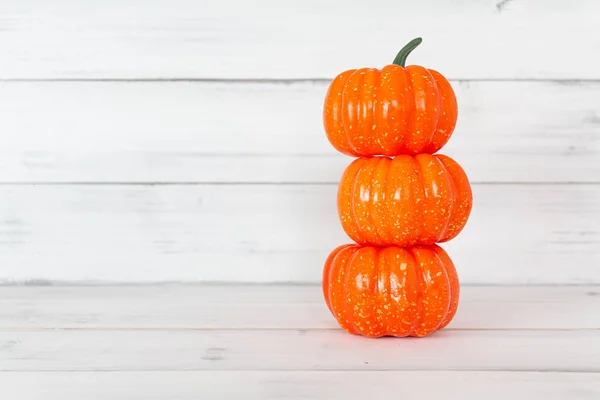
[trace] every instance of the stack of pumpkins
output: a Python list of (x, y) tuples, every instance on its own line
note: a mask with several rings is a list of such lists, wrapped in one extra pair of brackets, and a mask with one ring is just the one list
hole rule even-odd
[(418, 38), (405, 45), (393, 62), (380, 70), (373, 68), (352, 69), (339, 74), (331, 83), (326, 95), (324, 107), (324, 128), (329, 141), (337, 151), (356, 158), (345, 170), (338, 187), (337, 208), (343, 229), (355, 243), (342, 245), (333, 250), (325, 262), (322, 285), (325, 302), (341, 327), (351, 333), (371, 337), (394, 336), (426, 336), (447, 326), (457, 311), (459, 295), (459, 280), (452, 260), (437, 243), (449, 241), (459, 234), (468, 220), (472, 206), (472, 194), (469, 180), (460, 165), (450, 157), (435, 153), (445, 145), (454, 131), (458, 115), (456, 97), (448, 80), (437, 71), (414, 65), (405, 67), (406, 57), (422, 40)]

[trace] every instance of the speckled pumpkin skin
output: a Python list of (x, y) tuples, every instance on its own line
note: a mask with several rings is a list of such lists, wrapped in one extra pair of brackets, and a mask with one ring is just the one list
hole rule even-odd
[(350, 69), (339, 74), (332, 81), (326, 94), (323, 111), (324, 128), (328, 139), (334, 148), (344, 154), (357, 157), (382, 155), (393, 156), (401, 154), (435, 153), (443, 147), (451, 137), (457, 122), (458, 110), (456, 97), (451, 85), (445, 77), (437, 71), (416, 65), (404, 67), (392, 64), (379, 69), (373, 68)]
[(385, 336), (405, 337), (409, 336), (424, 337), (444, 328), (451, 322), (457, 310), (459, 298), (459, 282), (454, 265), (447, 253), (438, 245), (403, 248), (394, 246), (383, 248), (346, 244), (335, 249), (326, 260), (323, 272), (323, 293), (327, 306), (341, 327), (349, 333), (375, 338)]
[(339, 218), (346, 234), (357, 243), (364, 245), (389, 246), (393, 245), (404, 247), (419, 244), (428, 245), (449, 241), (458, 235), (467, 223), (472, 207), (472, 192), (468, 178), (460, 165), (450, 157), (443, 155), (420, 154), (415, 156), (403, 155), (393, 157), (356, 158), (345, 170), (338, 187), (337, 202)]

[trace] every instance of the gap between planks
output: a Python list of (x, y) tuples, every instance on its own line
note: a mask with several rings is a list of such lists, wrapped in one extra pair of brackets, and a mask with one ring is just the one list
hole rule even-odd
[[(275, 78), (213, 78), (191, 77), (160, 77), (139, 78), (10, 78), (0, 79), (0, 83), (6, 82), (25, 83), (31, 82), (50, 83), (78, 82), (103, 83), (115, 82), (118, 83), (176, 83), (180, 82), (199, 83), (232, 84), (282, 85), (305, 84), (329, 84), (334, 79), (321, 77), (317, 78), (283, 78), (279, 79)], [(589, 83), (600, 84), (600, 79), (594, 78), (571, 79), (567, 78), (560, 79), (544, 78), (463, 78), (461, 79), (449, 79), (450, 83), (455, 84), (467, 84), (471, 82), (520, 82), (543, 83), (553, 83), (565, 85), (575, 85)]]
[[(337, 186), (339, 182), (316, 181), (312, 182), (308, 181), (234, 181), (227, 182), (207, 181), (183, 181), (179, 182), (167, 181), (146, 182), (126, 181), (103, 181), (99, 182), (89, 181), (75, 181), (71, 182), (53, 181), (30, 181), (16, 182), (0, 181), (0, 186), (150, 186), (200, 186), (204, 185), (221, 186), (278, 186), (282, 187), (289, 186)], [(587, 185), (596, 186), (600, 185), (600, 181), (547, 181), (543, 182), (539, 181), (471, 181), (471, 185), (500, 186), (568, 186)]]

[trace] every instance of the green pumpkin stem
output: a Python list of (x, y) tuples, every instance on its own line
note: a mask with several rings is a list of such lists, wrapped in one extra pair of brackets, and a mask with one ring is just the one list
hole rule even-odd
[(422, 42), (422, 38), (419, 37), (414, 39), (404, 46), (398, 53), (393, 62), (393, 64), (399, 65), (405, 67), (406, 60), (409, 54)]

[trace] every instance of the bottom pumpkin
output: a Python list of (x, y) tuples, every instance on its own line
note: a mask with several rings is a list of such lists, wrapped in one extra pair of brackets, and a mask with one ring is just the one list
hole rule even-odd
[(398, 337), (416, 336), (423, 337), (442, 329), (450, 323), (457, 310), (460, 290), (458, 277), (453, 262), (445, 251), (438, 245), (417, 245), (405, 248), (393, 246), (383, 247), (361, 246), (357, 244), (347, 244), (337, 247), (327, 258), (323, 272), (323, 293), (327, 306), (341, 327), (349, 333), (371, 337), (393, 336)]

